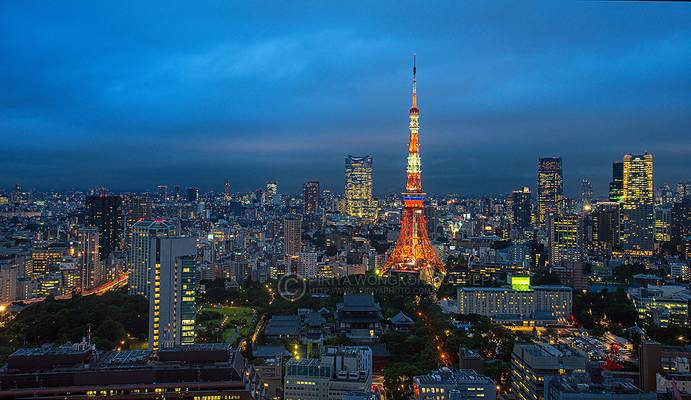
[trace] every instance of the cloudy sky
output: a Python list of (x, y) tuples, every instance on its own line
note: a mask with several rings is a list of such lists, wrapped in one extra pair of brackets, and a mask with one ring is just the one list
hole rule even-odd
[(327, 2), (230, 1), (177, 3), (136, 1), (84, 2), (8, 1), (0, 2), (0, 187), (8, 188), (16, 182), (34, 189), (82, 189), (102, 185), (114, 190), (148, 190), (160, 183), (220, 190), (225, 179), (231, 179), (235, 191), (253, 190), (273, 178), (285, 192), (296, 192), (303, 181), (315, 179), (333, 190), (342, 191), (345, 155), (373, 155), (376, 193), (399, 192), (403, 187), (412, 53), (418, 54), (418, 82), (424, 186), (431, 193), (505, 193), (521, 185), (534, 186), (538, 156), (562, 156), (567, 193), (576, 194), (580, 178), (592, 179), (597, 195), (605, 192), (613, 161), (628, 153), (654, 153), (656, 184), (691, 179), (691, 3), (596, 1), (481, 1), (473, 2)]

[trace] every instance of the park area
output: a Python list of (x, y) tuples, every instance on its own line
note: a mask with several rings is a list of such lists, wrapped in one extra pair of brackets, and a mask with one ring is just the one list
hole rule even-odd
[(198, 341), (203, 342), (223, 342), (235, 344), (252, 333), (254, 328), (254, 321), (255, 310), (249, 307), (229, 306), (219, 306), (209, 305), (202, 307), (197, 316), (197, 324), (198, 328), (197, 335)]

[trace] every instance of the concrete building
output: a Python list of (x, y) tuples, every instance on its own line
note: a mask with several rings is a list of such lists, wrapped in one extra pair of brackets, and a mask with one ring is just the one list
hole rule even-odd
[(298, 215), (289, 215), (284, 218), (284, 253), (286, 257), (298, 256), (302, 249), (302, 243), (301, 239), (302, 229), (302, 218)]
[(621, 244), (623, 252), (628, 255), (637, 256), (651, 256), (654, 250), (655, 228), (653, 182), (653, 156), (646, 152), (644, 155), (625, 155), (623, 163), (623, 199), (621, 213)]
[(512, 392), (518, 400), (545, 400), (544, 390), (545, 380), (572, 372), (585, 372), (588, 360), (586, 356), (566, 346), (555, 346), (544, 343), (533, 344), (519, 343), (514, 345), (512, 356)]
[(677, 360), (682, 359), (691, 360), (691, 345), (679, 346), (667, 346), (654, 341), (642, 341), (639, 347), (639, 361), (640, 387), (645, 391), (657, 391), (658, 375), (667, 372), (675, 372), (678, 368)]
[(514, 285), (513, 287), (462, 287), (458, 289), (458, 313), (463, 314), (477, 314), (492, 318), (496, 321), (510, 324), (516, 322), (523, 324), (527, 321), (538, 324), (563, 323), (570, 317), (572, 306), (572, 287), (554, 285), (518, 287)]
[(287, 362), (285, 368), (284, 400), (341, 400), (344, 395), (355, 392), (369, 393), (372, 385), (372, 350), (368, 347), (355, 346), (339, 347), (332, 346), (324, 348), (319, 358), (298, 359), (294, 358)]
[(105, 274), (100, 257), (99, 232), (97, 227), (81, 227), (78, 231), (78, 251), (80, 274), (80, 288), (82, 292), (86, 291), (95, 287), (102, 282), (106, 280)]
[(639, 319), (663, 327), (676, 326), (683, 327), (687, 327), (691, 326), (689, 311), (689, 304), (691, 301), (691, 290), (683, 286), (676, 286), (672, 285), (662, 286), (657, 286), (649, 285), (645, 287), (633, 288), (629, 288), (629, 294), (639, 315)]
[(175, 226), (170, 222), (163, 220), (143, 220), (135, 223), (132, 227), (132, 235), (130, 240), (128, 268), (129, 272), (128, 283), (128, 291), (130, 295), (139, 295), (148, 296), (150, 292), (151, 276), (151, 269), (153, 265), (151, 258), (151, 238), (173, 236), (175, 232)]
[(244, 373), (244, 360), (239, 350), (231, 348), (229, 344), (205, 344), (182, 346), (159, 350), (155, 359), (149, 350), (110, 351), (98, 351), (88, 343), (59, 345), (47, 345), (37, 348), (22, 348), (10, 355), (6, 365), (0, 369), (0, 398), (11, 399), (38, 399), (101, 398), (150, 400), (168, 398), (189, 400), (202, 399), (223, 399), (254, 400), (246, 387)]
[(482, 375), (471, 369), (452, 370), (445, 367), (426, 375), (418, 376), (413, 377), (413, 398), (417, 400), (468, 400), (473, 399), (492, 400), (496, 400), (496, 387), (494, 382), (489, 377)]
[(588, 374), (582, 373), (578, 373), (565, 376), (557, 377), (553, 377), (545, 382), (545, 400), (657, 400), (656, 393), (647, 392), (643, 392), (630, 381), (624, 380), (607, 380), (601, 383), (594, 383)]
[(150, 247), (150, 258), (153, 264), (149, 297), (149, 350), (156, 350), (182, 344), (194, 344), (196, 311), (195, 294), (196, 239), (187, 237), (152, 237)]

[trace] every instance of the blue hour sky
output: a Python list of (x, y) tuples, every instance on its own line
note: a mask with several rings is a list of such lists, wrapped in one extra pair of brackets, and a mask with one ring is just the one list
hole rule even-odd
[(345, 155), (373, 155), (375, 193), (395, 193), (403, 188), (412, 54), (418, 54), (418, 84), (424, 188), (431, 193), (504, 193), (523, 185), (535, 186), (537, 156), (562, 156), (567, 193), (575, 194), (583, 177), (591, 179), (599, 196), (605, 193), (612, 162), (626, 153), (654, 153), (656, 185), (691, 179), (691, 3), (596, 1), (497, 2), (484, 0), (457, 2), (277, 2), (178, 2), (4, 1), (0, 6), (0, 188), (19, 182), (23, 187), (39, 189), (83, 189), (102, 185), (114, 190), (150, 190), (159, 183), (221, 190), (224, 179), (231, 179), (235, 191), (253, 190), (273, 178), (284, 192), (296, 192), (305, 180), (319, 179), (323, 186), (342, 192)]

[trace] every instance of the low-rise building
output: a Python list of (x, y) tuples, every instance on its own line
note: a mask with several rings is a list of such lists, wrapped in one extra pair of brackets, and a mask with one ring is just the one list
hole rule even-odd
[(426, 375), (413, 377), (413, 395), (416, 400), (469, 400), (473, 399), (492, 400), (496, 400), (496, 387), (494, 382), (490, 378), (470, 369), (452, 370), (445, 367), (439, 370)]
[(672, 326), (687, 327), (691, 326), (689, 312), (689, 304), (691, 301), (691, 290), (683, 286), (651, 286), (629, 289), (629, 294), (638, 313), (639, 319), (643, 320), (661, 327), (668, 327)]
[(512, 393), (520, 400), (544, 400), (544, 389), (545, 381), (552, 377), (556, 377), (572, 372), (585, 372), (588, 359), (585, 355), (569, 347), (560, 345), (552, 345), (545, 343), (534, 344), (530, 343), (518, 343), (514, 345), (512, 356)]

